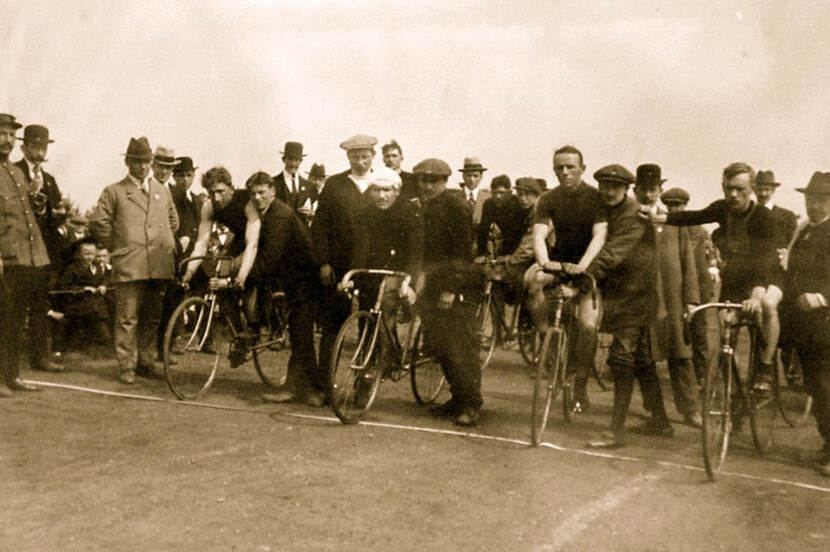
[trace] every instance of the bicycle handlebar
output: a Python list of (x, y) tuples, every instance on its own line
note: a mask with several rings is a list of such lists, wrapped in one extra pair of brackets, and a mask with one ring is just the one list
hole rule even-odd
[(210, 259), (219, 261), (230, 260), (230, 261), (234, 260), (234, 256), (224, 255), (204, 255), (200, 256), (196, 256), (188, 257), (178, 262), (177, 273), (181, 272), (183, 267), (193, 261)]
[(402, 288), (408, 287), (411, 281), (411, 277), (408, 273), (400, 271), (394, 271), (383, 269), (351, 269), (343, 277), (341, 281), (341, 287), (344, 289), (349, 289), (353, 276), (361, 274), (385, 276), (398, 276), (403, 277)]
[(739, 310), (743, 308), (742, 303), (724, 302), (711, 302), (698, 305), (690, 310), (685, 316), (686, 320), (691, 320), (695, 315), (697, 313), (704, 310), (712, 308), (734, 310)]
[(598, 301), (596, 292), (597, 288), (596, 279), (590, 274), (586, 273), (570, 274), (562, 270), (553, 270), (542, 267), (542, 272), (553, 275), (565, 276), (567, 280), (565, 281), (559, 282), (555, 285), (567, 285), (573, 281), (583, 277), (591, 283), (590, 293), (592, 294), (592, 303), (594, 308), (597, 308), (597, 303)]

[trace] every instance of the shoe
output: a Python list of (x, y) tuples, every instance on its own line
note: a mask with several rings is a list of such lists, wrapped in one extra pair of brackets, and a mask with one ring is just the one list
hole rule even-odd
[(772, 366), (761, 363), (759, 363), (757, 370), (757, 377), (753, 383), (753, 390), (766, 393), (772, 391)]
[(655, 423), (652, 419), (639, 426), (635, 427), (632, 431), (643, 435), (663, 437), (674, 437), (674, 431), (672, 427), (668, 422), (664, 425)]
[(145, 364), (138, 364), (134, 374), (151, 379), (165, 379), (165, 372), (163, 364), (156, 362)]
[(325, 406), (325, 401), (324, 397), (321, 393), (314, 391), (309, 392), (306, 398), (306, 405), (313, 407), (321, 407)]
[(461, 414), (462, 408), (458, 403), (451, 398), (443, 404), (431, 406), (428, 410), (431, 414), (441, 417), (455, 417)]
[(34, 370), (41, 371), (59, 373), (64, 371), (64, 367), (62, 365), (47, 359), (45, 359), (33, 364), (32, 367)]
[(571, 409), (572, 413), (577, 414), (581, 414), (587, 412), (590, 406), (590, 402), (586, 393), (587, 392), (584, 391), (575, 393), (571, 403)]
[(262, 399), (267, 402), (280, 403), (290, 402), (294, 400), (295, 396), (293, 392), (285, 390), (287, 391), (277, 391), (273, 393), (266, 393), (262, 394)]
[(4, 384), (0, 384), (0, 398), (8, 398), (13, 397), (14, 394), (12, 390), (8, 385)]
[(248, 349), (247, 345), (245, 343), (245, 338), (238, 336), (231, 344), (228, 356), (230, 362), (231, 368), (236, 368), (243, 364), (246, 360)]
[(42, 390), (40, 388), (23, 380), (19, 378), (18, 377), (7, 385), (13, 390), (22, 391), (30, 391), (34, 392)]
[(119, 381), (124, 384), (131, 385), (135, 383), (135, 375), (136, 377), (135, 371), (131, 370), (124, 370), (119, 373)]
[(598, 438), (590, 441), (586, 445), (588, 448), (611, 449), (619, 448), (625, 446), (625, 439), (612, 432), (602, 432)]
[(703, 422), (701, 414), (695, 411), (684, 414), (684, 424), (694, 428), (698, 429), (702, 428), (702, 422)]
[(467, 427), (476, 425), (478, 421), (480, 410), (479, 408), (471, 407), (465, 407), (462, 411), (456, 418), (454, 422), (456, 425), (463, 426)]

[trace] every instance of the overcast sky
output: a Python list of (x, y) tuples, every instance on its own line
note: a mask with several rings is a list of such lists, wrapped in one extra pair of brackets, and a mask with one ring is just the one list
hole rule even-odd
[(720, 172), (728, 163), (742, 159), (758, 169), (773, 169), (783, 185), (776, 199), (803, 213), (802, 199), (792, 188), (805, 185), (814, 170), (830, 170), (827, 153), (830, 106), (830, 15), (826, 1), (704, 2), (632, 0), (609, 2), (414, 0), (399, 2), (326, 0), (172, 1), (1, 1), (0, 112), (11, 112), (22, 122), (48, 125), (55, 142), (50, 148), (48, 166), (62, 189), (85, 208), (93, 205), (104, 186), (125, 176), (122, 154), (131, 136), (147, 135), (151, 143), (172, 146), (178, 155), (191, 155), (201, 170), (217, 165), (227, 166), (239, 187), (254, 170), (280, 171), (279, 151), (286, 140), (303, 141), (308, 156), (301, 170), (308, 170), (312, 162), (324, 162), (330, 174), (348, 167), (338, 143), (359, 131), (402, 143), (407, 169), (425, 157), (440, 157), (459, 169), (465, 156), (479, 155), (487, 166), (486, 185), (495, 175), (546, 177), (552, 184), (551, 151), (568, 142), (584, 150), (588, 176), (605, 163), (620, 163), (632, 170), (645, 161), (661, 164), (668, 186), (684, 186), (699, 207), (720, 196)]

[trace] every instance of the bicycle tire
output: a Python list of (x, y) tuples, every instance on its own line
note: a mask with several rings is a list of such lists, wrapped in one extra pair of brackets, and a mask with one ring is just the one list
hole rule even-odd
[(351, 314), (342, 325), (335, 340), (330, 369), (330, 393), (332, 410), (344, 424), (355, 424), (371, 408), (377, 393), (382, 377), (382, 367), (374, 354), (375, 344), (375, 330), (376, 318), (367, 311), (358, 311)]
[[(543, 336), (541, 336), (532, 323), (524, 324), (517, 322), (517, 339), (520, 353), (524, 362), (524, 367), (529, 377), (535, 378), (538, 355)], [(516, 308), (525, 309), (524, 305)]]
[(812, 396), (804, 390), (803, 375), (797, 353), (794, 349), (781, 353), (781, 369), (776, 372), (779, 376), (778, 397), (780, 410), (782, 417), (790, 427), (798, 427), (804, 424), (810, 416), (813, 402)]
[[(739, 372), (746, 373), (746, 404), (748, 411), (752, 436), (756, 450), (762, 454), (768, 450), (772, 443), (776, 416), (780, 408), (778, 404), (778, 377), (770, 377), (770, 390), (757, 390), (756, 386), (762, 376), (758, 370), (760, 349), (762, 345), (758, 329), (754, 326), (748, 327), (750, 348), (746, 360), (746, 366), (738, 366)], [(772, 369), (776, 369), (775, 363)]]
[(288, 370), (288, 365), (291, 353), (291, 349), (288, 344), (287, 331), (287, 310), (283, 295), (281, 300), (272, 295), (265, 308), (265, 317), (268, 325), (264, 331), (265, 336), (258, 336), (263, 341), (250, 347), (256, 371), (261, 380), (270, 387), (278, 388), (286, 385)]
[(440, 363), (433, 357), (424, 352), (423, 341), (423, 325), (420, 325), (416, 333), (410, 359), (410, 382), (413, 395), (418, 405), (425, 405), (433, 403), (437, 398), (445, 385), (446, 380)]
[(552, 402), (558, 390), (559, 380), (559, 370), (561, 366), (560, 356), (563, 332), (558, 328), (551, 327), (545, 334), (539, 355), (533, 392), (531, 419), (531, 434), (533, 446), (538, 446), (541, 442), (548, 419)]
[[(211, 313), (211, 303), (201, 297), (193, 296), (185, 299), (176, 307), (165, 329), (163, 349), (163, 360), (166, 379), (169, 387), (179, 400), (193, 400), (204, 394), (210, 387), (220, 364), (228, 364), (227, 360), (232, 336), (224, 318), (215, 308)], [(174, 364), (170, 361), (175, 353), (177, 362)]]
[(712, 356), (705, 380), (702, 405), (702, 449), (705, 469), (710, 480), (714, 481), (722, 466), (727, 454), (731, 428), (731, 386), (732, 378), (731, 357), (721, 354)]
[(499, 333), (498, 328), (498, 314), (493, 300), (492, 295), (488, 295), (485, 300), (479, 304), (476, 315), (476, 326), (480, 345), (481, 369), (485, 369), (492, 359)]

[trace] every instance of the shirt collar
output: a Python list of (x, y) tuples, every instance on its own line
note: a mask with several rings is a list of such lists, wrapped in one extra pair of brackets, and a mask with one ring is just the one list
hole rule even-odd
[(145, 188), (144, 184), (148, 182), (149, 179), (145, 179), (144, 181), (141, 181), (137, 179), (130, 174), (128, 172), (128, 177), (133, 184), (140, 189), (145, 189)]

